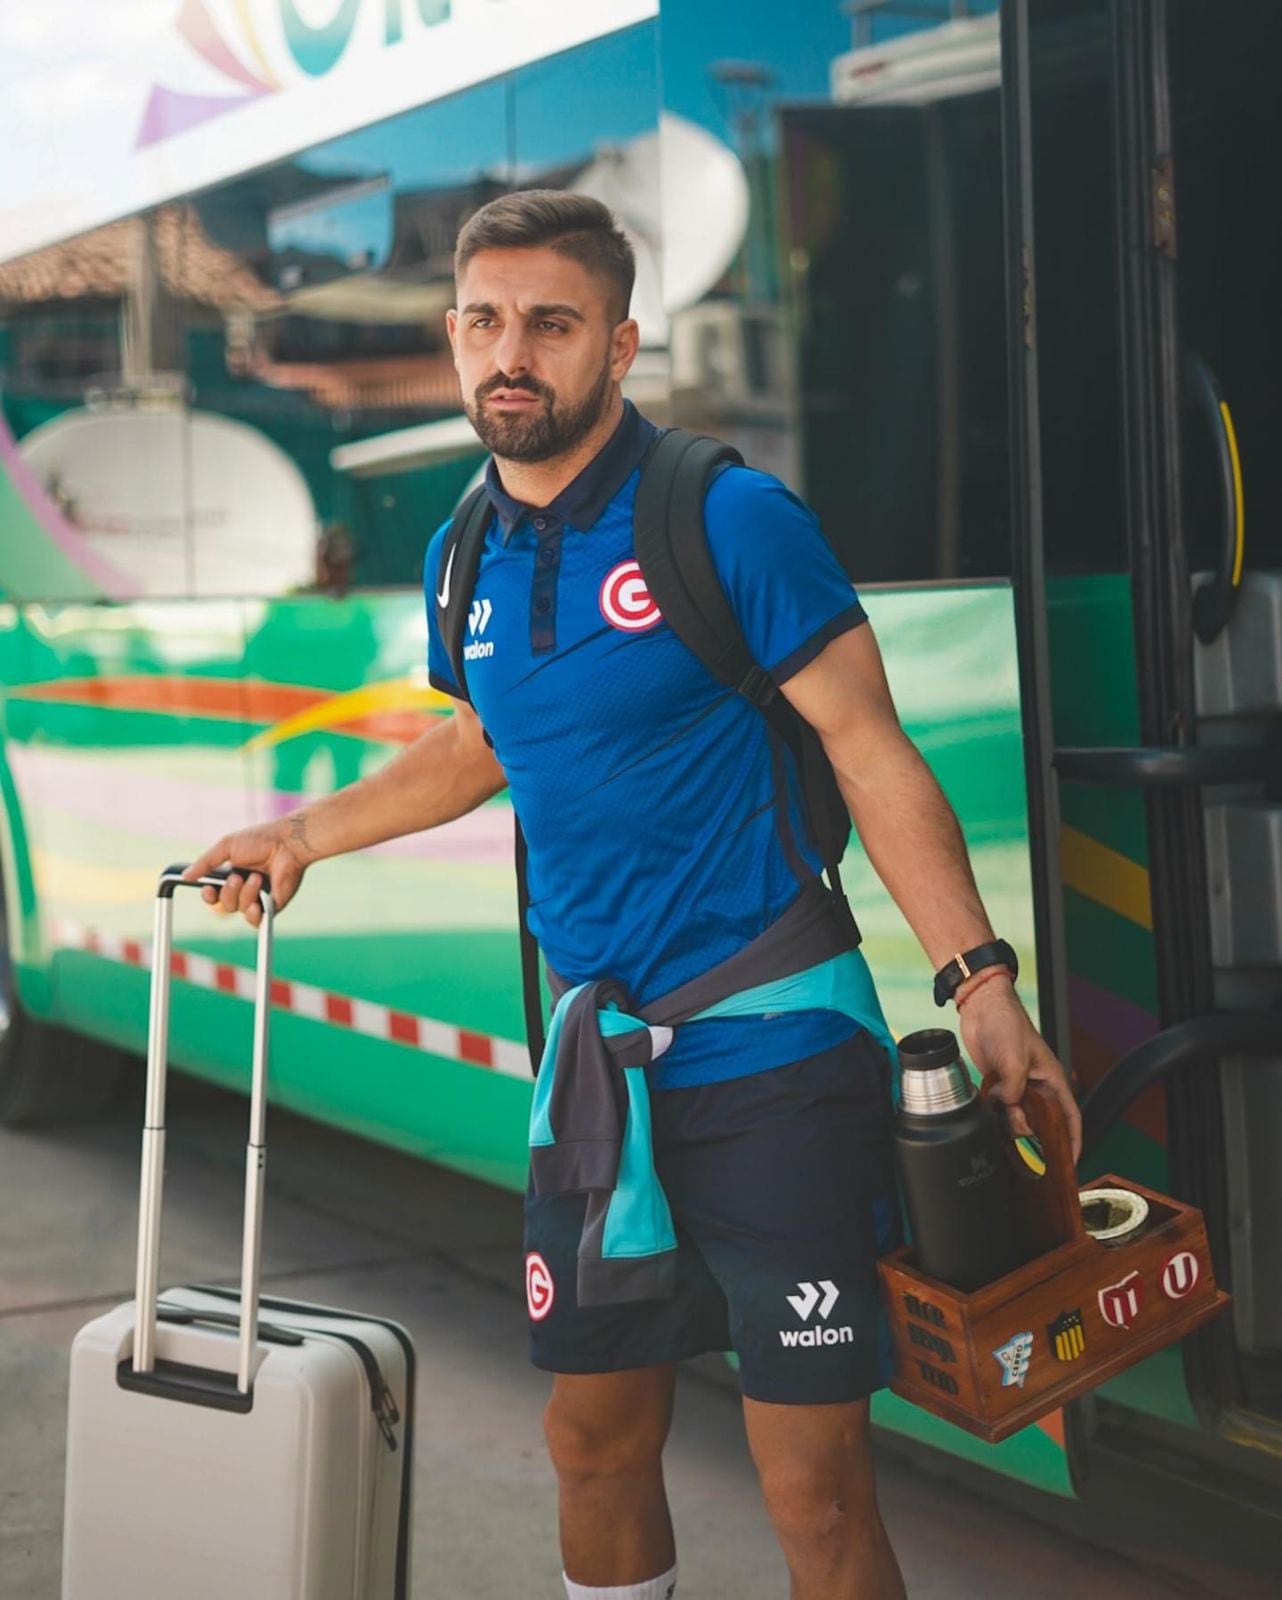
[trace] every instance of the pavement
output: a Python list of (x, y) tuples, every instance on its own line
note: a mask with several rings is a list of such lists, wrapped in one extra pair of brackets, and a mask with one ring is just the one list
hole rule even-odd
[[(554, 1600), (560, 1593), (554, 1479), (543, 1453), (540, 1420), (549, 1380), (526, 1362), (518, 1198), (283, 1112), (270, 1114), (264, 1284), (272, 1292), (373, 1310), (407, 1325), (420, 1358), (412, 1594), (416, 1600)], [(5, 1600), (53, 1600), (59, 1593), (68, 1350), (78, 1327), (133, 1293), (142, 1072), (118, 1107), (91, 1123), (0, 1133), (0, 1596)], [(883, 1512), (914, 1600), (1150, 1600), (1220, 1596), (1254, 1600), (1278, 1589), (1205, 1560), (1162, 1571), (1006, 1508), (979, 1489), (957, 1488), (883, 1449), (878, 1472)], [(789, 1585), (760, 1502), (731, 1375), (720, 1358), (708, 1358), (683, 1372), (666, 1467), (677, 1532), (682, 1600), (782, 1600)], [(192, 1079), (171, 1079), (161, 1282), (236, 1281), (239, 1267), (245, 1103)]]

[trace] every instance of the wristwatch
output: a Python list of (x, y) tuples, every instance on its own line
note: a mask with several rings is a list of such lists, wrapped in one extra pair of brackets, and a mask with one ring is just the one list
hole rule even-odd
[(997, 940), (958, 954), (935, 974), (933, 992), (936, 1005), (943, 1007), (970, 977), (982, 970), (996, 966), (1008, 968), (1014, 978), (1018, 976), (1018, 961), (1013, 947), (1004, 940)]

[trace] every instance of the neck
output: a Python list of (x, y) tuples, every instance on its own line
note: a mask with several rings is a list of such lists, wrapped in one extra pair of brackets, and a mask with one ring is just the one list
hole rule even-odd
[(526, 462), (495, 456), (495, 463), (503, 490), (518, 502), (535, 507), (545, 507), (574, 480), (610, 439), (623, 413), (622, 391), (616, 386), (602, 415), (583, 439), (565, 454), (540, 462)]

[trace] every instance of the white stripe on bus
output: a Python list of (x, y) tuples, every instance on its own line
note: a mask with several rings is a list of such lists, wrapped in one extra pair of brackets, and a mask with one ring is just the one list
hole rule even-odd
[[(528, 1057), (523, 1043), (392, 1009), (384, 1004), (330, 991), (296, 980), (273, 980), (273, 1009), (384, 1042), (394, 1043), (465, 1065), (521, 1079), (529, 1078)], [(253, 1002), (254, 970), (175, 948), (173, 952), (173, 974), (178, 980), (246, 1002)], [(104, 933), (63, 919), (52, 926), (53, 940), (60, 947), (89, 952), (113, 961), (149, 970), (151, 963), (151, 943)]]

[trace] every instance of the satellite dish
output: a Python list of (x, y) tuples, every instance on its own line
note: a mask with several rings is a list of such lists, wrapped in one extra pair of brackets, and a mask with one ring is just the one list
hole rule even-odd
[(82, 538), (149, 597), (197, 595), (276, 595), (315, 579), (316, 517), (307, 483), (291, 459), (265, 436), (245, 424), (204, 412), (76, 409), (62, 414), (24, 437), (19, 450)]
[(749, 186), (736, 154), (704, 128), (687, 119), (665, 111), (657, 129), (600, 154), (574, 181), (574, 189), (599, 199), (615, 213), (637, 254), (637, 279), (632, 313), (640, 325), (642, 345), (666, 344), (669, 316), (700, 300), (724, 275), (742, 244), (749, 220)]

